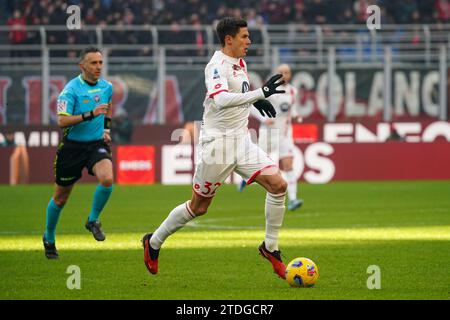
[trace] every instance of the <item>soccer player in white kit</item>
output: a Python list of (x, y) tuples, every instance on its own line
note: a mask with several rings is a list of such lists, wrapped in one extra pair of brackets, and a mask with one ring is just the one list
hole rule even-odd
[(245, 20), (230, 17), (219, 20), (216, 31), (222, 47), (220, 51), (216, 51), (205, 69), (205, 81), (207, 92), (204, 102), (204, 116), (199, 141), (198, 153), (191, 200), (181, 204), (172, 210), (155, 232), (144, 235), (142, 240), (144, 248), (144, 263), (151, 274), (158, 273), (158, 263), (159, 251), (166, 238), (181, 228), (193, 219), (206, 213), (218, 188), (234, 170), (250, 183), (256, 182), (267, 190), (265, 205), (266, 228), (265, 239), (259, 247), (259, 253), (271, 262), (274, 272), (284, 279), (286, 267), (281, 258), (278, 242), (279, 230), (282, 224), (285, 210), (285, 196), (287, 184), (277, 166), (261, 148), (251, 142), (247, 126), (250, 109), (253, 105), (263, 116), (275, 117), (276, 113), (272, 105), (265, 99), (274, 94), (285, 92), (276, 88), (285, 82), (279, 81), (282, 75), (274, 75), (261, 88), (251, 91), (245, 62), (242, 58), (246, 55), (250, 44), (249, 32)]
[(292, 211), (298, 209), (303, 203), (303, 199), (297, 199), (297, 178), (293, 170), (293, 154), (294, 144), (292, 132), (292, 119), (297, 117), (296, 103), (297, 99), (297, 89), (289, 83), (292, 77), (292, 73), (288, 64), (282, 64), (277, 67), (277, 72), (283, 75), (284, 84), (278, 88), (285, 90), (285, 94), (271, 95), (268, 99), (274, 107), (278, 115), (275, 119), (267, 119), (259, 116), (257, 117), (261, 122), (259, 133), (259, 146), (275, 161), (279, 161), (280, 167), (288, 184), (287, 192), (288, 198), (288, 209)]

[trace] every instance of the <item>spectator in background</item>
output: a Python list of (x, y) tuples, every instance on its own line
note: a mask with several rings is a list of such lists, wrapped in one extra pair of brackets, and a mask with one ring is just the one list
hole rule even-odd
[[(262, 2), (262, 14), (265, 18), (268, 23), (271, 24), (279, 24), (286, 23), (289, 21), (287, 17), (291, 11), (286, 4), (285, 1), (280, 1), (276, 3), (272, 1), (266, 1), (268, 0)], [(285, 10), (288, 9), (288, 11)]]
[(97, 23), (97, 18), (95, 14), (94, 8), (89, 8), (86, 13), (84, 20), (84, 21), (86, 25), (96, 25)]
[(356, 15), (356, 21), (359, 23), (365, 23), (367, 20), (369, 16), (369, 15), (367, 12), (367, 7), (372, 4), (367, 0), (356, 0), (354, 3), (354, 7), (353, 9)]
[(327, 12), (327, 21), (331, 24), (352, 24), (356, 22), (356, 20), (353, 9), (353, 0), (342, 0), (338, 1), (332, 1), (327, 4), (328, 9)]
[(393, 2), (391, 7), (393, 10), (389, 13), (393, 16), (396, 23), (404, 24), (413, 22), (414, 15), (416, 16), (416, 20), (418, 20), (417, 6), (415, 1), (413, 0), (401, 0), (403, 1)]
[[(9, 33), (9, 42), (14, 45), (20, 45), (25, 43), (26, 39), (26, 18), (22, 15), (21, 10), (15, 9), (12, 17), (7, 20), (7, 24), (9, 27), (10, 32)], [(21, 56), (23, 51), (19, 50), (11, 50), (11, 57), (17, 57)]]
[(204, 46), (206, 45), (206, 37), (203, 32), (201, 28), (201, 23), (198, 15), (196, 14), (192, 14), (190, 19), (191, 23), (195, 30), (194, 29), (195, 35), (195, 44), (197, 48), (197, 56), (204, 56), (206, 55), (206, 51)]
[(216, 16), (214, 20), (214, 24), (217, 24), (218, 21), (223, 18), (227, 16), (227, 7), (223, 4), (219, 6), (216, 12)]
[(449, 22), (450, 22), (450, 0), (436, 0), (435, 5), (437, 20), (444, 23)]
[[(76, 43), (76, 37), (74, 33), (72, 32), (68, 33), (67, 34), (67, 44), (71, 44), (75, 45)], [(67, 57), (74, 59), (75, 59), (79, 56), (78, 55), (76, 50), (71, 50), (67, 51)]]
[[(165, 30), (160, 32), (160, 40), (161, 44), (168, 44), (166, 45), (175, 44), (195, 44), (195, 34), (191, 31), (185, 31), (180, 23), (173, 21), (170, 25), (170, 30)], [(186, 48), (180, 47), (172, 47), (166, 51), (168, 55), (175, 56), (187, 56), (192, 55), (192, 51), (186, 50)]]
[(131, 120), (128, 116), (127, 112), (124, 108), (120, 108), (115, 112), (114, 116), (114, 120), (112, 123), (111, 133), (112, 135), (112, 142), (115, 144), (129, 144), (132, 140), (133, 128), (133, 124)]
[(420, 11), (420, 18), (423, 23), (434, 23), (435, 21), (434, 16), (433, 18), (435, 2), (434, 0), (421, 1), (419, 0), (417, 2), (417, 8), (419, 13)]
[(8, 1), (0, 1), (0, 18), (3, 22), (3, 18), (5, 21), (7, 17), (11, 14), (12, 10), (12, 3)]
[(108, 10), (109, 10), (112, 4), (112, 1), (114, 0), (101, 0), (102, 9), (107, 11)]
[(262, 16), (258, 14), (257, 10), (254, 8), (250, 8), (247, 12), (246, 19), (249, 27), (252, 28), (258, 27), (264, 24), (264, 20)]
[(308, 0), (305, 4), (305, 5), (307, 9), (305, 14), (306, 22), (309, 24), (323, 24), (327, 23), (327, 5), (324, 0)]

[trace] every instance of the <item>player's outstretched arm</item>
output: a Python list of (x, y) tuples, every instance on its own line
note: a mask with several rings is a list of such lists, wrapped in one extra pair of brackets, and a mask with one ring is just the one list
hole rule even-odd
[(274, 94), (285, 93), (285, 90), (278, 90), (277, 88), (285, 83), (284, 80), (278, 81), (282, 78), (282, 74), (276, 74), (269, 79), (263, 86), (262, 88), (244, 93), (230, 93), (226, 91), (221, 92), (214, 96), (214, 100), (217, 106), (220, 108), (236, 107), (244, 104), (251, 103), (253, 104), (258, 101), (268, 97)]
[(238, 107), (245, 104), (251, 104), (259, 100), (264, 99), (264, 95), (261, 88), (256, 90), (251, 91), (244, 93), (232, 93), (225, 91), (221, 92), (214, 96), (214, 102), (218, 108), (225, 108)]

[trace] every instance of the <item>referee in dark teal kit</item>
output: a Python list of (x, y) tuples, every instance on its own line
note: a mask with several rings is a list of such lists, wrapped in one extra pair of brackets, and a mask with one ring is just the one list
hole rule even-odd
[(61, 211), (68, 199), (75, 183), (82, 175), (82, 170), (86, 167), (90, 175), (95, 175), (99, 182), (95, 192), (92, 207), (85, 226), (98, 242), (106, 239), (101, 229), (101, 224), (98, 219), (112, 192), (113, 178), (113, 171), (110, 144), (110, 131), (112, 111), (112, 101), (113, 87), (111, 83), (101, 78), (103, 64), (102, 53), (96, 48), (90, 47), (81, 52), (79, 64), (82, 73), (69, 82), (59, 96), (57, 103), (57, 123), (64, 131), (63, 139), (59, 145), (54, 163), (55, 181), (55, 191), (46, 209), (46, 229), (43, 239), (45, 254), (48, 259), (58, 259), (58, 254), (55, 244), (55, 231)]

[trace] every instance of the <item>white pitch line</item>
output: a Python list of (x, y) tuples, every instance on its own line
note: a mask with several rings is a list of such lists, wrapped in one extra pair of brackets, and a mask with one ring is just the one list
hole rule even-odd
[(241, 226), (221, 225), (214, 225), (198, 223), (189, 223), (185, 226), (193, 228), (201, 228), (217, 230), (223, 229), (232, 230), (237, 230), (241, 229), (250, 230), (256, 230), (261, 229), (261, 231), (264, 227), (264, 225), (258, 226)]
[[(234, 221), (247, 220), (264, 219), (264, 217), (259, 216), (248, 216), (236, 217), (214, 218), (207, 218), (189, 222), (186, 226), (194, 228), (217, 229), (224, 229), (233, 230), (237, 229), (254, 230), (258, 230), (265, 227), (264, 222), (258, 226), (252, 226), (229, 225), (213, 224), (209, 224), (212, 222), (217, 222)], [(314, 213), (300, 214), (302, 213), (295, 214), (291, 214), (287, 213), (284, 218), (288, 217), (293, 218), (319, 216), (319, 213)]]
[[(248, 220), (249, 219), (251, 220), (264, 219), (264, 215), (258, 215), (248, 216), (242, 215), (244, 216), (235, 217), (213, 218), (200, 218), (200, 222), (204, 223), (205, 222), (209, 223), (210, 222), (234, 221), (244, 220)], [(321, 215), (317, 212), (303, 213), (292, 213), (286, 212), (285, 214), (285, 218), (294, 217), (317, 217)]]

